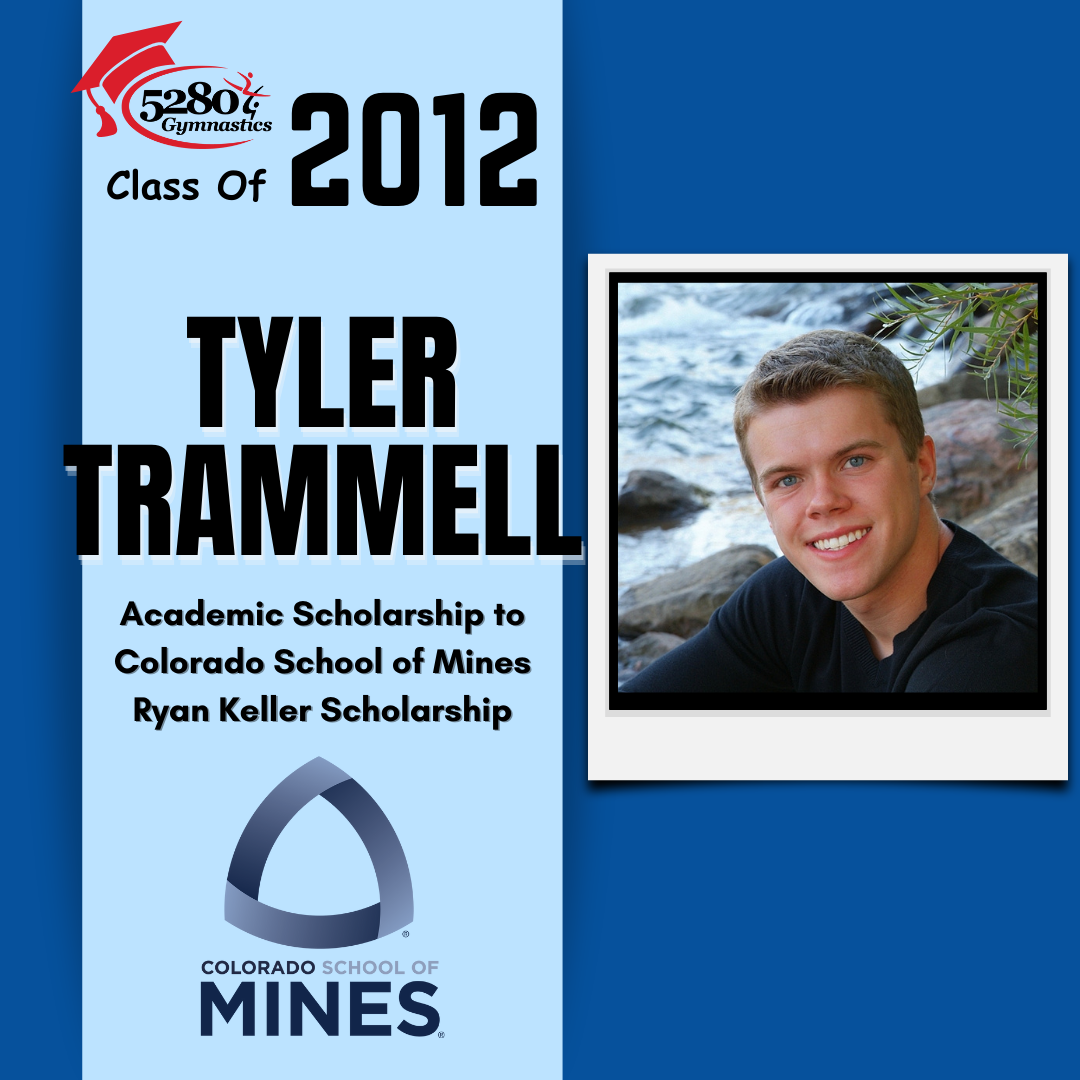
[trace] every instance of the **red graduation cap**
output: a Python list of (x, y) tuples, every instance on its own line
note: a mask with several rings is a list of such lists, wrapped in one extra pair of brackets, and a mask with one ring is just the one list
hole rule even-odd
[(86, 91), (103, 123), (97, 137), (113, 136), (117, 130), (115, 122), (102, 105), (96, 103), (91, 90), (101, 85), (114, 103), (125, 87), (143, 72), (175, 63), (164, 46), (180, 24), (179, 20), (173, 23), (113, 36), (71, 92)]

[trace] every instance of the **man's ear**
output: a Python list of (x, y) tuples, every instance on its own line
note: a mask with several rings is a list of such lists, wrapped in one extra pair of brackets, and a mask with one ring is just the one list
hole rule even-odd
[(933, 491), (937, 479), (936, 448), (932, 437), (926, 435), (916, 458), (915, 464), (918, 474), (921, 495), (927, 495)]

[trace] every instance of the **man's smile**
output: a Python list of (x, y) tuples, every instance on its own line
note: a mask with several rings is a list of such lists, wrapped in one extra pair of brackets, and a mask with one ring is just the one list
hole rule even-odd
[(835, 532), (809, 542), (807, 546), (811, 546), (822, 552), (833, 552), (845, 549), (863, 539), (870, 531), (872, 527), (868, 526), (844, 532)]

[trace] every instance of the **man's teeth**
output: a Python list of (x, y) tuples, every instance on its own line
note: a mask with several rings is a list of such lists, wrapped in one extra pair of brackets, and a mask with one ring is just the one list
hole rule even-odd
[(860, 529), (849, 533), (844, 536), (834, 537), (824, 540), (814, 542), (813, 546), (819, 550), (836, 550), (844, 548), (850, 543), (863, 537), (870, 530), (866, 529)]

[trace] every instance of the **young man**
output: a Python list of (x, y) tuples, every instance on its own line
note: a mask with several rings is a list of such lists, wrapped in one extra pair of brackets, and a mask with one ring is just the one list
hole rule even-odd
[(765, 354), (735, 399), (734, 426), (742, 456), (783, 556), (754, 573), (713, 616), (705, 631), (651, 665), (620, 689), (624, 692), (931, 692), (1033, 692), (1039, 689), (1038, 581), (961, 528), (939, 519), (930, 497), (936, 478), (936, 447), (925, 433), (913, 383), (907, 369), (888, 349), (863, 334), (816, 330)]

